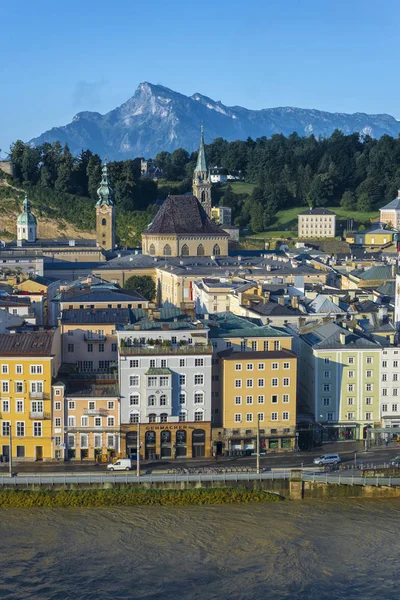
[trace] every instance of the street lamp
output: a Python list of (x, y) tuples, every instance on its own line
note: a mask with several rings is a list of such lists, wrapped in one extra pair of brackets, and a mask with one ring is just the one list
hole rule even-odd
[(256, 448), (256, 473), (260, 475), (260, 430), (259, 426), (260, 420), (260, 416), (261, 415), (257, 414), (257, 427)]

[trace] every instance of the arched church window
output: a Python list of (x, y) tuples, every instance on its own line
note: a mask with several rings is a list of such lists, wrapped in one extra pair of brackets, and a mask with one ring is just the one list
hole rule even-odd
[(204, 256), (205, 252), (204, 251), (204, 246), (201, 244), (199, 244), (197, 248), (197, 256)]
[(164, 247), (163, 251), (163, 255), (166, 256), (170, 256), (171, 254), (171, 248), (169, 244), (166, 244)]
[(151, 244), (149, 248), (149, 254), (151, 255), (155, 255), (155, 245), (153, 244)]
[(206, 194), (204, 190), (201, 193), (201, 202), (203, 202), (204, 203), (206, 199)]
[(103, 218), (102, 221), (102, 226), (105, 226), (107, 223), (105, 218)]
[(189, 248), (187, 244), (184, 244), (181, 249), (181, 255), (184, 256), (189, 256)]
[(218, 244), (215, 244), (213, 248), (213, 255), (216, 256), (220, 256), (220, 248)]

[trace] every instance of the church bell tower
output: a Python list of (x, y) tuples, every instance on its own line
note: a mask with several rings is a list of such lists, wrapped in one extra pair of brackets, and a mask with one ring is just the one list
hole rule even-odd
[(96, 204), (96, 240), (99, 246), (107, 250), (111, 250), (115, 248), (116, 241), (115, 236), (115, 216), (114, 191), (110, 185), (108, 174), (108, 168), (105, 161), (102, 170), (102, 177), (100, 185), (97, 191), (99, 199)]
[(211, 216), (211, 183), (206, 163), (205, 149), (204, 144), (204, 136), (203, 125), (201, 131), (200, 143), (196, 168), (195, 169), (193, 179), (193, 187), (192, 185), (193, 194), (199, 201), (210, 218)]

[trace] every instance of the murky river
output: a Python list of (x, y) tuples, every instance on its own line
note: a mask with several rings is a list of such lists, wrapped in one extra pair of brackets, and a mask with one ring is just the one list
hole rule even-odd
[(355, 598), (388, 600), (400, 598), (399, 564), (400, 534), (400, 501), (354, 501), (332, 503), (308, 502), (285, 502), (277, 504), (201, 507), (94, 509), (47, 509), (21, 510), (1, 509), (0, 515), (0, 599), (6, 599), (148, 599), (275, 599), (320, 599)]

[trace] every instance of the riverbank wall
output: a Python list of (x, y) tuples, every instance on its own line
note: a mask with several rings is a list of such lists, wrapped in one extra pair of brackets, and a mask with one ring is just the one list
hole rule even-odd
[(219, 494), (228, 489), (235, 493), (246, 491), (253, 495), (269, 493), (282, 499), (299, 500), (325, 499), (330, 500), (352, 498), (391, 498), (400, 497), (400, 485), (379, 485), (371, 477), (371, 483), (368, 483), (368, 479), (362, 484), (352, 484), (350, 478), (339, 483), (307, 480), (303, 480), (300, 473), (294, 472), (292, 477), (284, 479), (242, 479), (226, 481), (221, 480), (207, 481), (182, 480), (174, 481), (144, 481), (139, 484), (134, 480), (117, 483), (112, 481), (84, 483), (66, 483), (60, 478), (55, 477), (52, 483), (35, 482), (23, 487), (19, 487), (12, 485), (0, 489), (0, 508), (2, 494), (7, 494), (11, 491), (21, 492), (26, 491), (38, 492), (47, 491), (61, 492), (76, 491), (105, 491), (118, 493), (122, 490), (129, 490), (133, 493), (167, 492), (171, 491), (182, 496), (190, 492), (210, 494)]

